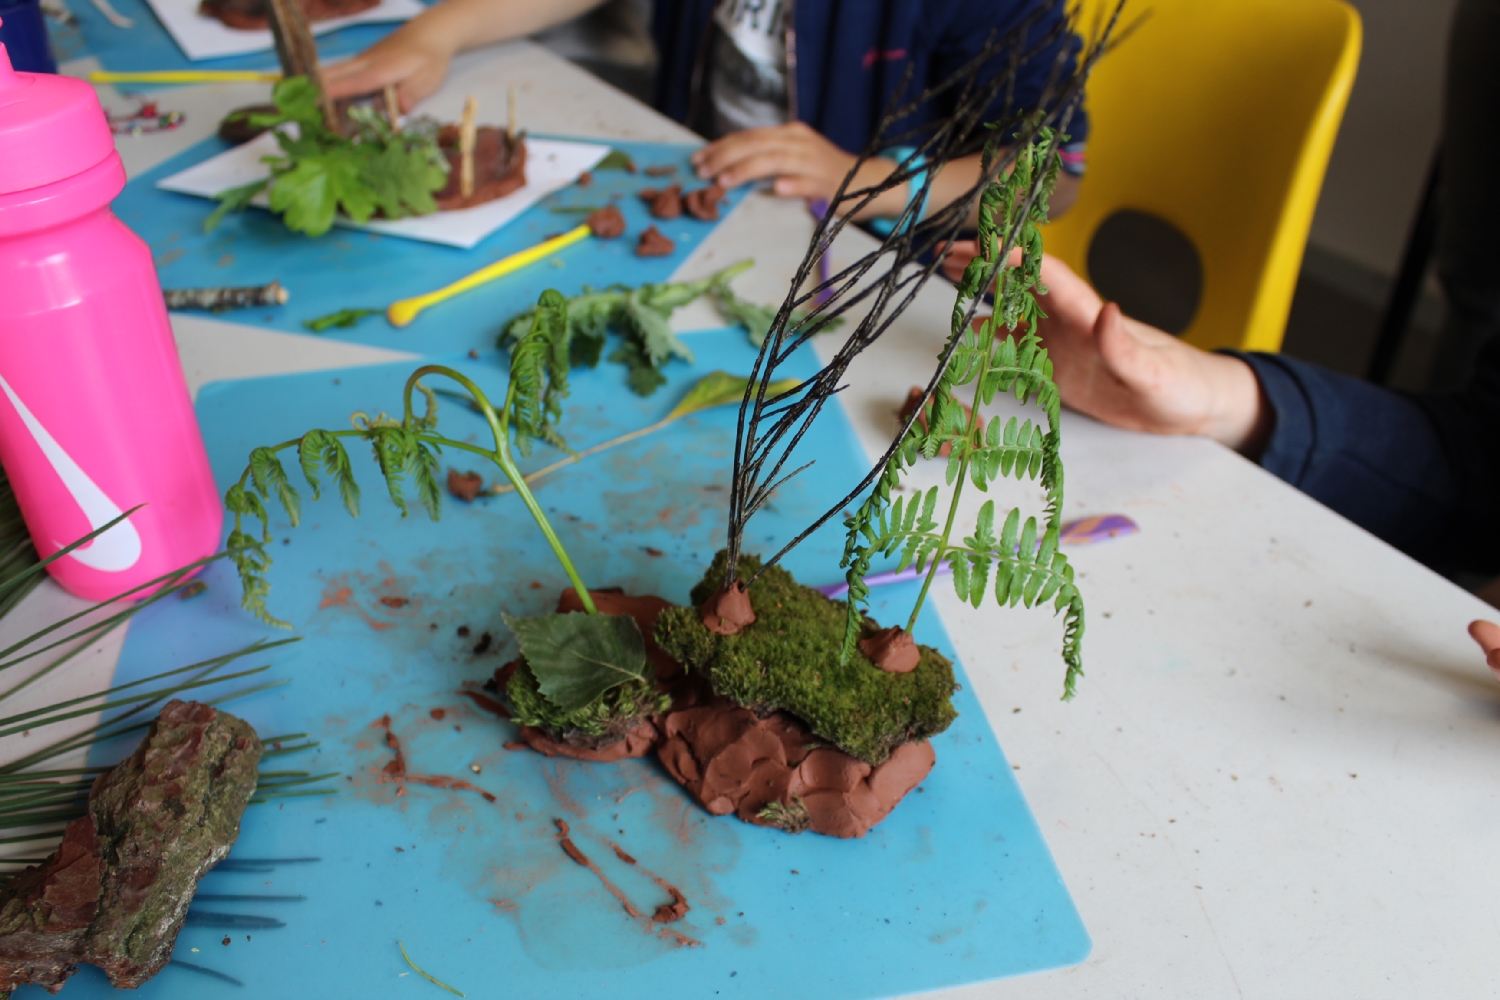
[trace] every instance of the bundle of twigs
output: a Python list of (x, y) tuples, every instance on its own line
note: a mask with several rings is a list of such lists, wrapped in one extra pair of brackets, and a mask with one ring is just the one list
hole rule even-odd
[[(1048, 131), (1066, 135), (1090, 70), (1108, 47), (1120, 14), (1119, 6), (1074, 59), (1071, 47), (1059, 44), (1067, 24), (1039, 32), (1035, 15), (1002, 37), (992, 37), (979, 53), (950, 77), (909, 99), (910, 74), (822, 217), (752, 369), (751, 382), (740, 409), (729, 503), (726, 593), (751, 581), (735, 582), (745, 525), (781, 485), (808, 466), (786, 471), (794, 450), (824, 407), (840, 389), (849, 364), (892, 326), (940, 265), (945, 250), (969, 227), (985, 190), (1013, 168), (1018, 154)], [(894, 231), (874, 250), (804, 291), (829, 247), (856, 214), (886, 192), (912, 184), (919, 186), (896, 221)], [(780, 367), (809, 339), (859, 308), (866, 311), (828, 363), (795, 391), (771, 391)], [(987, 159), (975, 184), (949, 205), (920, 217), (935, 174), (954, 159), (981, 151), (995, 136), (999, 152)], [(760, 566), (757, 577), (869, 489), (921, 413), (917, 407), (866, 476)], [(1011, 103), (1018, 67), (1049, 49), (1059, 53), (1037, 108), (1012, 108), (998, 121), (985, 121), (996, 101)], [(866, 162), (902, 145), (918, 149), (877, 185), (854, 188), (854, 179)], [(903, 126), (917, 111), (941, 100), (956, 110), (916, 129)], [(987, 288), (1019, 240), (1020, 224), (1003, 234), (1003, 252), (988, 261)], [(954, 338), (941, 355), (925, 392), (931, 396), (958, 342)], [(954, 327), (966, 329), (981, 302), (977, 297), (966, 304)], [(1038, 171), (1030, 200), (1040, 197), (1045, 171)]]

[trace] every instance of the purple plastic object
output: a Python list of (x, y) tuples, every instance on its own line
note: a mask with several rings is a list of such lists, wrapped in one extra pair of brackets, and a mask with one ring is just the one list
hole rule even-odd
[(218, 546), (223, 514), (183, 374), (150, 251), (109, 209), (125, 182), (125, 172), (94, 88), (79, 79), (13, 71), (6, 46), (0, 45), (0, 455), (38, 552), (43, 558), (138, 506), (131, 516), (47, 568), (63, 587), (82, 598), (106, 599), (213, 553)]

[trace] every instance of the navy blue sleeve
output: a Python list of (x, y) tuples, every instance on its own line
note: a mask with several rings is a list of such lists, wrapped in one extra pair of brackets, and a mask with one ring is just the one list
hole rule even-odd
[[(1065, 0), (956, 0), (950, 7), (946, 28), (932, 54), (930, 80), (946, 79), (979, 54), (992, 35), (1002, 36), (1034, 17), (1028, 32), (1033, 48), (1052, 32), (1061, 30), (1058, 38), (1036, 52), (1019, 69), (1011, 107), (1003, 93), (990, 108), (989, 120), (997, 120), (1016, 110), (1036, 109), (1054, 78), (1064, 79), (1075, 70), (1082, 40), (1066, 28), (1067, 14)], [(1070, 118), (1067, 130), (1072, 145), (1086, 142), (1089, 130), (1088, 112), (1081, 102)], [(986, 77), (1007, 68), (1004, 60), (996, 60)]]
[(1255, 371), (1274, 418), (1274, 429), (1259, 462), (1265, 469), (1416, 559), (1444, 571), (1500, 572), (1500, 435), (1500, 345), (1490, 353), (1489, 378), (1482, 376), (1463, 394), (1444, 396), (1409, 396), (1336, 374), (1282, 355), (1238, 354)]

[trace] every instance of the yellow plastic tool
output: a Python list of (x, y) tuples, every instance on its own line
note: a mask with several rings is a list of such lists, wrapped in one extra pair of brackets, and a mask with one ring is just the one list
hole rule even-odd
[(143, 83), (180, 84), (226, 82), (278, 82), (281, 78), (280, 72), (239, 70), (221, 71), (199, 70), (175, 71), (110, 72), (106, 71), (91, 72), (87, 79), (93, 83)]
[[(1074, 207), (1043, 230), (1046, 249), (1086, 275), (1089, 246), (1101, 224), (1121, 208), (1145, 212), (1170, 222), (1196, 246), (1204, 269), (1200, 307), (1182, 337), (1197, 347), (1276, 351), (1280, 347), (1303, 252), (1328, 160), (1355, 76), (1362, 40), (1357, 11), (1339, 0), (1134, 0), (1126, 5), (1121, 24), (1140, 23), (1092, 72), (1086, 97), (1092, 128), (1088, 143), (1088, 169)], [(1117, 0), (1082, 0), (1074, 26), (1086, 36)]]
[(387, 310), (387, 317), (392, 326), (403, 327), (411, 323), (424, 309), (507, 274), (514, 272), (589, 236), (592, 231), (584, 224), (528, 249), (512, 254), (436, 291), (392, 303)]

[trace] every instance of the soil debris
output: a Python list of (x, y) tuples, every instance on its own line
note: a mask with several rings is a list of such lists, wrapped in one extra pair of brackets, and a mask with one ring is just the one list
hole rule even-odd
[(466, 791), (478, 794), (488, 802), (497, 802), (496, 796), (464, 780), (438, 775), (413, 774), (408, 772), (406, 759), (399, 739), (394, 733), (388, 713), (370, 727), (384, 730), (386, 746), (392, 751), (393, 757), (382, 769), (379, 779), (379, 783), (419, 784), (451, 791)]
[(484, 489), (484, 479), (479, 473), (471, 471), (461, 472), (451, 467), (447, 474), (447, 489), (450, 494), (467, 503), (472, 503)]
[(410, 602), (409, 598), (387, 595), (379, 598), (379, 603), (386, 607), (394, 609), (398, 609), (406, 607)]

